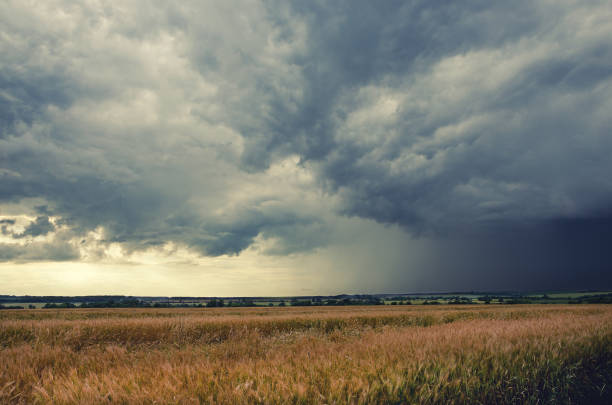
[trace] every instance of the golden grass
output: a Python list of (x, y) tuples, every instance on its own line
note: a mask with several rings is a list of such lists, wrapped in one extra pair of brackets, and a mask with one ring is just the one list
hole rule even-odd
[(56, 403), (60, 404), (119, 403), (152, 404), (251, 403), (610, 403), (612, 376), (612, 307), (608, 306), (531, 306), (357, 307), (178, 309), (119, 309), (17, 310), (0, 312), (0, 403)]

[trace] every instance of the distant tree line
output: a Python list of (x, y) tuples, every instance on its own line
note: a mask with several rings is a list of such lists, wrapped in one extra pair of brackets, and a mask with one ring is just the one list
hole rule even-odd
[(384, 305), (384, 301), (378, 297), (366, 296), (361, 296), (364, 298), (353, 298), (331, 299), (323, 299), (317, 298), (308, 300), (292, 299), (290, 303), (291, 306), (336, 306), (359, 305)]
[(29, 296), (0, 296), (0, 304), (7, 303), (20, 303), (24, 302), (29, 303), (74, 303), (75, 301), (86, 302), (97, 302), (118, 301), (132, 298), (120, 295), (111, 295), (105, 296), (99, 295), (75, 297), (73, 296)]
[(26, 308), (24, 306), (14, 305), (4, 305), (0, 304), (0, 310), (5, 309), (22, 309)]
[[(74, 297), (46, 297), (51, 299), (44, 304), (43, 308), (177, 308), (201, 308), (282, 306), (338, 306), (361, 305), (408, 305), (418, 303), (422, 305), (439, 305), (443, 304), (458, 305), (481, 303), (490, 304), (522, 304), (545, 303), (553, 304), (558, 303), (581, 304), (612, 304), (612, 293), (604, 293), (571, 297), (541, 295), (484, 295), (476, 297), (469, 297), (457, 295), (435, 296), (430, 296), (419, 298), (404, 296), (394, 296), (383, 299), (379, 296), (363, 295), (345, 295), (326, 297), (319, 296), (313, 297), (299, 297), (284, 299), (275, 298), (258, 300), (253, 298), (206, 299), (199, 302), (185, 302), (188, 298), (178, 300), (173, 298), (163, 299), (155, 298), (150, 300), (123, 296), (87, 296), (85, 300), (79, 303), (74, 301)], [(42, 303), (39, 298), (45, 297), (27, 297), (32, 300), (24, 304), (19, 301), (14, 301), (16, 297), (4, 296), (0, 303), (0, 309), (14, 309), (37, 308), (31, 303)]]
[(47, 303), (42, 307), (47, 309), (72, 308), (151, 308), (188, 307), (203, 307), (204, 305), (200, 303), (196, 303), (192, 304), (186, 303), (150, 302), (135, 299), (131, 300), (108, 301), (94, 302), (85, 302), (78, 304), (69, 302), (59, 303)]

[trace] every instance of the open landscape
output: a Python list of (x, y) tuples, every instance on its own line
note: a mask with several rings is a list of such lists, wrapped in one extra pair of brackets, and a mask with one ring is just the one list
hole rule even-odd
[(0, 403), (15, 404), (48, 403), (66, 404), (87, 403), (183, 404), (188, 403), (576, 403), (609, 403), (612, 398), (612, 307), (608, 305), (486, 305), (384, 306), (237, 308), (132, 308), (4, 310), (0, 312)]
[(0, 405), (145, 404), (603, 404), (612, 405), (612, 18), (612, 1), (299, 1), (1, 0), (0, 5)]

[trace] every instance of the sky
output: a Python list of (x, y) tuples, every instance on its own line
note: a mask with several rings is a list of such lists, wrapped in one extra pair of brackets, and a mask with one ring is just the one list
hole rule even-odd
[(47, 1), (7, 0), (0, 2), (0, 294), (61, 295), (99, 294), (221, 296), (301, 295), (443, 291), (612, 289), (612, 4), (608, 1), (531, 0), (506, 2), (476, 1), (230, 1)]

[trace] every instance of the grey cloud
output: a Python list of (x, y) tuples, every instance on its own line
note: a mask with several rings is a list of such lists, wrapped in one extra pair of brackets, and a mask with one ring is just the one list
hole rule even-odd
[(11, 219), (4, 219), (0, 220), (0, 232), (4, 235), (12, 235), (12, 233), (8, 228), (9, 225), (13, 226), (16, 222), (15, 220)]
[(77, 260), (81, 257), (79, 250), (64, 240), (58, 240), (51, 242), (35, 242), (23, 245), (0, 243), (0, 261), (6, 261), (20, 263), (46, 261), (64, 261)]
[[(532, 231), (547, 258), (556, 242), (551, 222), (580, 221), (586, 228), (606, 218), (612, 199), (610, 152), (612, 60), (607, 2), (496, 3), (473, 1), (450, 5), (446, 2), (353, 2), (318, 3), (272, 2), (205, 4), (193, 2), (153, 7), (131, 2), (122, 13), (93, 5), (71, 8), (57, 1), (71, 25), (17, 2), (3, 5), (0, 82), (0, 203), (13, 203), (36, 196), (47, 203), (39, 218), (53, 216), (77, 238), (103, 227), (105, 243), (118, 243), (129, 252), (173, 242), (205, 255), (237, 254), (260, 242), (265, 254), (282, 255), (313, 250), (333, 242), (327, 233), (331, 212), (370, 219), (431, 238), (498, 240), (495, 250), (509, 240), (505, 228), (521, 225)], [(312, 184), (281, 184), (271, 173), (277, 163), (297, 155), (300, 167), (314, 176)], [(33, 236), (51, 231), (50, 223), (40, 219), (27, 232)], [(576, 257), (600, 257), (599, 253), (576, 247)], [(13, 245), (10, 257), (27, 257), (22, 249)]]
[(311, 250), (325, 244), (325, 237), (316, 238), (307, 231), (314, 226), (320, 230), (325, 228), (320, 219), (311, 216), (290, 211), (283, 207), (269, 208), (257, 208), (241, 209), (224, 218), (215, 218), (203, 224), (200, 233), (195, 233), (191, 230), (191, 235), (185, 239), (188, 244), (208, 255), (215, 256), (226, 254), (233, 255), (238, 254), (250, 246), (255, 242), (256, 237), (261, 236), (265, 239), (274, 239), (280, 241), (264, 251), (269, 254), (279, 254), (281, 250), (286, 254)]
[[(367, 64), (403, 61), (404, 71), (376, 67), (370, 70), (376, 74), (344, 75), (338, 82), (353, 99), (344, 119), (335, 118), (335, 146), (318, 166), (320, 179), (343, 197), (345, 213), (401, 225), (412, 231), (442, 230), (489, 220), (547, 219), (591, 215), (597, 207), (612, 202), (612, 190), (605, 178), (611, 168), (606, 157), (612, 145), (605, 135), (611, 127), (609, 118), (601, 112), (609, 106), (612, 58), (605, 34), (573, 36), (576, 31), (589, 30), (590, 26), (580, 19), (583, 13), (596, 14), (604, 9), (591, 4), (580, 10), (562, 6), (539, 10), (524, 28), (501, 22), (502, 10), (465, 7), (449, 25), (444, 25), (447, 9), (428, 4), (433, 10), (427, 20), (434, 30), (443, 25), (440, 35), (453, 34), (444, 47), (431, 38), (406, 41), (413, 57), (402, 59), (379, 53), (379, 47), (338, 47), (336, 72), (360, 72), (359, 64), (350, 58), (358, 53)], [(399, 99), (394, 113), (377, 121), (351, 125), (349, 116), (359, 114), (359, 109), (375, 111), (377, 97), (388, 95)], [(485, 24), (473, 29), (466, 21), (477, 21), (482, 12), (500, 20), (502, 36), (488, 34), (491, 27)], [(357, 27), (361, 17), (359, 11), (340, 19)], [(379, 94), (360, 96), (359, 91), (367, 86), (379, 87)], [(412, 25), (405, 19), (406, 30), (423, 28), (418, 20)], [(329, 51), (321, 44), (322, 49), (313, 51), (313, 60)], [(568, 24), (554, 25), (545, 11)], [(530, 5), (517, 6), (518, 13), (530, 14)], [(597, 28), (610, 34), (610, 25), (602, 22)], [(388, 25), (379, 22), (373, 25), (383, 31)], [(325, 35), (325, 29), (317, 29), (317, 35)], [(340, 97), (336, 109), (344, 108)]]
[[(558, 288), (610, 283), (608, 264), (611, 256), (601, 242), (610, 238), (604, 231), (610, 221), (605, 209), (612, 204), (612, 188), (609, 182), (612, 120), (604, 111), (611, 108), (612, 60), (608, 38), (612, 32), (607, 5), (601, 2), (576, 7), (563, 3), (545, 6), (535, 3), (504, 5), (481, 4), (445, 6), (430, 2), (422, 6), (392, 7), (388, 10), (370, 10), (368, 6), (344, 8), (338, 4), (311, 9), (309, 5), (295, 6), (299, 13), (309, 15), (309, 46), (304, 72), (313, 100), (322, 100), (320, 114), (306, 107), (299, 111), (326, 131), (306, 131), (324, 153), (309, 154), (293, 131), (285, 138), (304, 159), (311, 159), (322, 185), (342, 198), (341, 213), (399, 225), (412, 233), (441, 239), (436, 248), (466, 253), (459, 260), (429, 259), (429, 265), (471, 282), (480, 279), (491, 281), (490, 272), (499, 273), (498, 281), (521, 288), (550, 285), (550, 274), (555, 274)], [(353, 123), (350, 119), (376, 112), (377, 103), (386, 96), (398, 99), (390, 114)], [(516, 274), (524, 274), (525, 285), (512, 281)], [(587, 17), (599, 15), (596, 23), (587, 22)]]
[(302, 221), (298, 224), (288, 223), (284, 225), (264, 229), (262, 235), (273, 242), (270, 246), (266, 246), (263, 250), (264, 254), (282, 256), (296, 253), (309, 252), (328, 245), (333, 239), (330, 234), (330, 225), (325, 223), (321, 220), (314, 219), (310, 222)]
[(55, 230), (55, 226), (49, 221), (49, 217), (45, 216), (39, 216), (28, 225), (22, 233), (15, 235), (15, 237), (19, 238), (23, 238), (29, 236), (35, 237), (38, 236), (43, 236)]
[[(548, 6), (530, 2), (508, 5), (477, 2), (450, 6), (440, 3), (388, 3), (383, 6), (342, 1), (332, 5), (292, 4), (288, 19), (271, 12), (269, 17), (280, 31), (279, 40), (290, 46), (298, 34), (290, 25), (306, 24), (307, 44), (283, 55), (276, 65), (266, 66), (256, 53), (235, 49), (246, 59), (239, 63), (236, 80), (244, 86), (244, 98), (223, 100), (226, 111), (237, 112), (237, 118), (224, 118), (246, 138), (241, 163), (250, 170), (264, 170), (277, 157), (297, 152), (303, 161), (312, 161), (321, 182), (344, 198), (344, 213), (402, 225), (416, 232), (454, 227), (460, 216), (468, 223), (479, 220), (524, 217), (549, 217), (587, 213), (610, 189), (594, 183), (589, 194), (575, 193), (571, 189), (593, 170), (604, 173), (608, 141), (597, 135), (609, 129), (610, 121), (601, 112), (609, 97), (610, 61), (606, 35), (571, 35), (589, 28), (584, 17), (605, 10), (604, 2), (574, 7), (562, 3)], [(361, 95), (363, 88), (380, 87), (382, 94), (396, 92), (405, 99), (399, 102), (393, 119), (354, 127), (346, 124), (352, 114), (376, 100)], [(211, 74), (224, 59), (222, 54), (211, 64), (197, 58), (192, 61), (203, 75)], [(563, 164), (564, 168), (575, 167), (578, 173), (567, 173), (554, 162), (587, 159), (587, 165)], [(404, 161), (426, 159), (417, 171), (406, 167)], [(435, 132), (448, 129), (456, 133), (447, 140), (438, 139)], [(451, 99), (447, 97), (454, 87), (467, 94)], [(287, 64), (291, 67), (291, 76), (279, 68)], [(222, 84), (221, 88), (232, 94), (236, 89)], [(603, 22), (596, 29), (610, 30)], [(572, 204), (576, 213), (566, 212)]]
[[(352, 107), (350, 100), (361, 86), (383, 82), (391, 83), (403, 80), (406, 76), (424, 69), (442, 57), (486, 46), (498, 46), (506, 42), (519, 39), (536, 31), (541, 15), (527, 2), (512, 6), (496, 5), (485, 7), (480, 1), (460, 6), (449, 6), (445, 3), (433, 2), (421, 3), (389, 2), (383, 5), (366, 2), (338, 2), (328, 5), (294, 2), (292, 19), (283, 23), (290, 26), (295, 20), (307, 24), (307, 48), (296, 50), (286, 61), (298, 67), (299, 75), (291, 82), (282, 84), (280, 88), (272, 84), (267, 75), (261, 84), (257, 83), (266, 113), (250, 108), (241, 108), (251, 119), (251, 126), (239, 127), (248, 141), (243, 160), (248, 166), (267, 167), (272, 151), (280, 153), (299, 153), (305, 160), (320, 160), (342, 145), (338, 145), (335, 139), (338, 124)], [(285, 96), (292, 93), (285, 87), (302, 86), (299, 99), (289, 99)]]
[[(239, 138), (221, 140), (215, 133), (235, 126), (223, 120), (231, 117), (222, 109), (201, 119), (187, 115), (188, 124), (143, 123), (139, 104), (145, 96), (143, 108), (149, 108), (146, 97), (163, 102), (177, 92), (178, 104), (183, 103), (186, 110), (196, 109), (200, 103), (220, 104), (197, 92), (198, 81), (188, 66), (168, 67), (170, 75), (162, 75), (162, 81), (175, 80), (169, 89), (158, 84), (157, 71), (149, 69), (156, 59), (149, 59), (148, 48), (141, 43), (149, 41), (154, 49), (162, 38), (172, 42), (172, 36), (182, 37), (198, 16), (217, 22), (213, 28), (222, 32), (213, 36), (240, 47), (240, 38), (231, 40), (232, 29), (222, 20), (233, 16), (234, 9), (214, 6), (203, 9), (191, 4), (133, 19), (93, 6), (66, 9), (66, 17), (75, 22), (72, 30), (50, 17), (44, 26), (31, 27), (39, 14), (16, 3), (5, 6), (19, 17), (3, 26), (5, 31), (15, 41), (2, 43), (8, 67), (2, 71), (3, 100), (7, 105), (0, 142), (2, 167), (7, 169), (0, 192), (0, 200), (11, 203), (32, 197), (41, 197), (48, 202), (47, 215), (57, 215), (61, 225), (67, 225), (76, 238), (101, 226), (105, 232), (105, 243), (118, 242), (128, 252), (163, 244), (169, 241), (188, 246), (206, 254), (236, 254), (248, 247), (263, 228), (271, 235), (276, 223), (298, 223), (307, 217), (299, 213), (281, 219), (274, 213), (261, 213), (248, 206), (223, 223), (207, 213), (226, 204), (227, 183), (240, 183), (241, 172), (232, 165), (233, 145)], [(197, 47), (198, 39), (188, 37), (181, 43), (173, 42), (167, 50), (173, 63), (182, 64), (182, 48)], [(222, 69), (234, 63), (233, 50), (215, 44), (215, 38), (211, 42), (221, 54)], [(34, 236), (48, 231), (41, 219), (22, 234)], [(235, 80), (216, 72), (208, 83), (201, 83), (208, 91), (214, 87), (213, 81), (217, 76), (230, 86)], [(97, 39), (97, 33), (104, 30), (103, 19), (116, 42)], [(151, 119), (167, 120), (169, 112), (157, 110)], [(262, 35), (265, 46), (267, 31), (264, 23)], [(126, 11), (139, 14), (138, 7)], [(121, 116), (105, 116), (113, 111)], [(213, 134), (202, 133), (204, 127)]]

